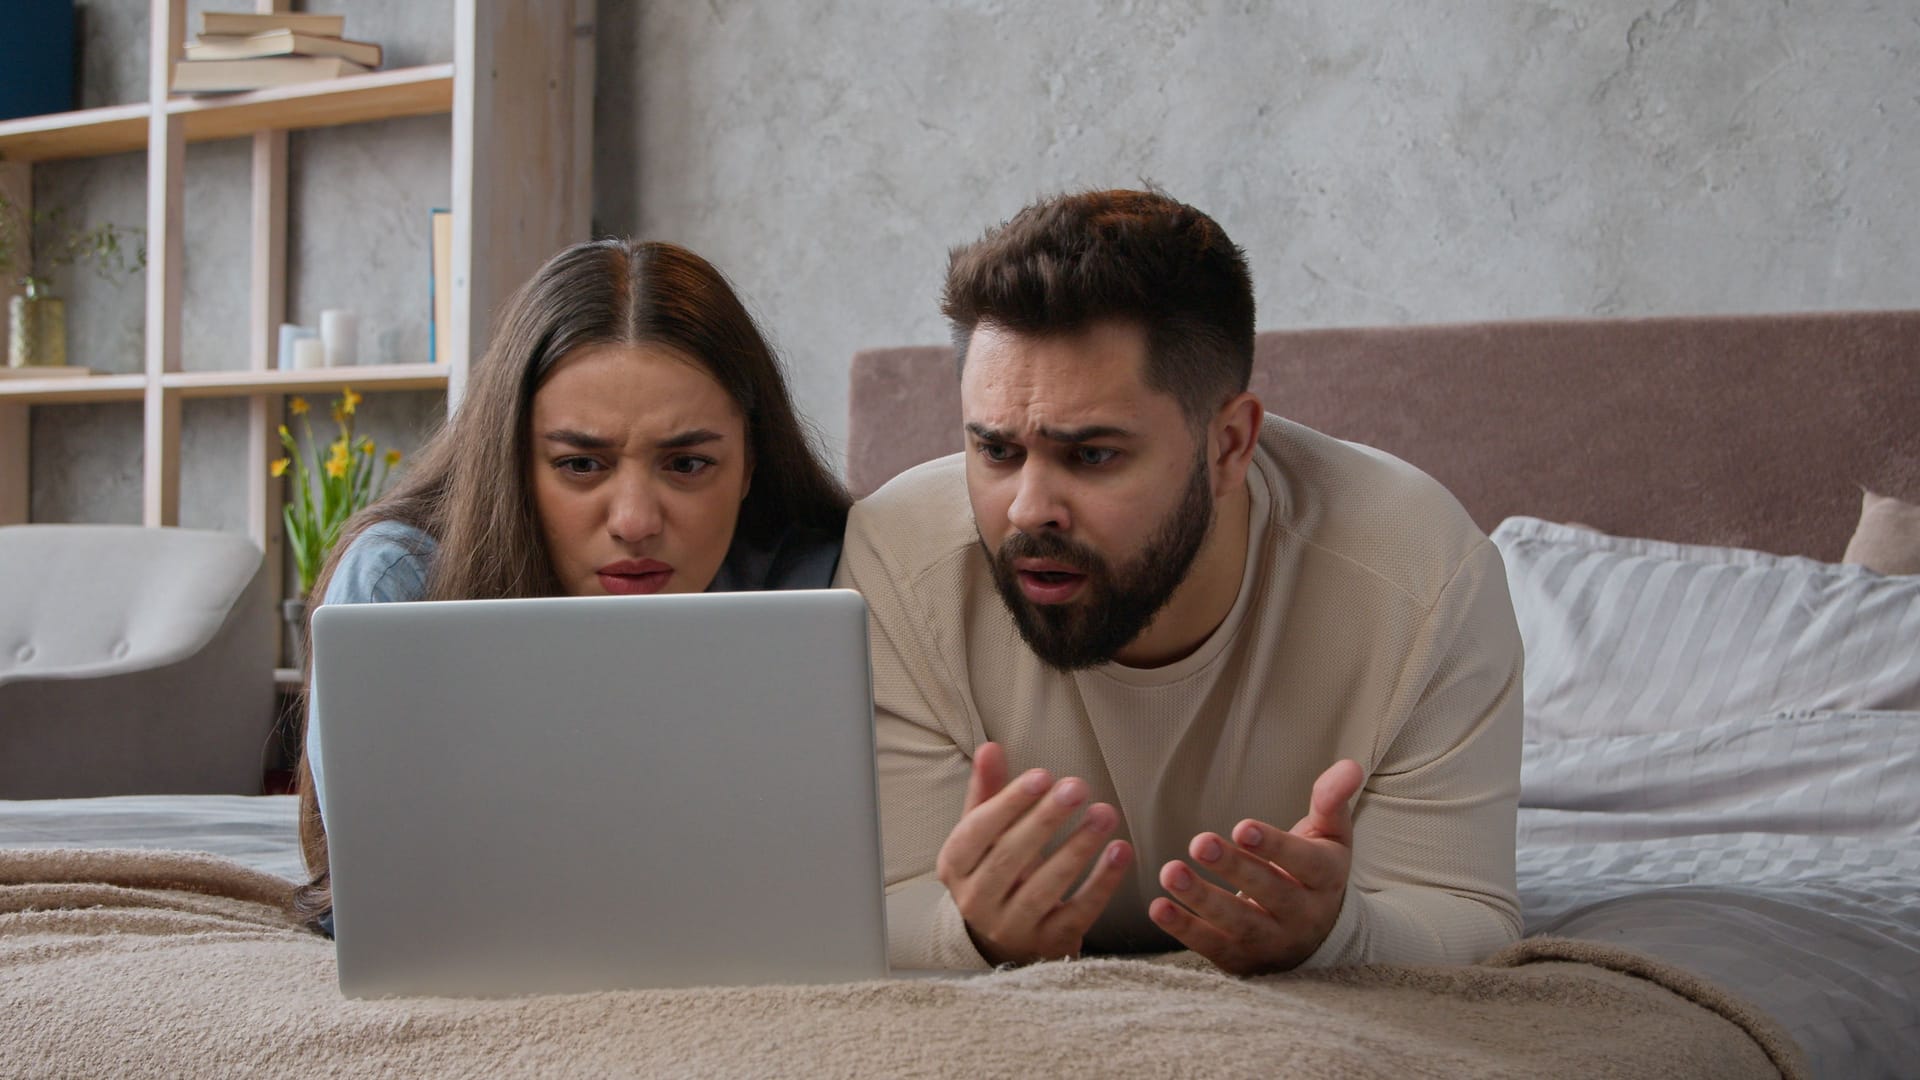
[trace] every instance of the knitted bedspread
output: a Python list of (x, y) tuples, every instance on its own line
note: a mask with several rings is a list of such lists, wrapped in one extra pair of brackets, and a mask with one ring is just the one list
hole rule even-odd
[(1090, 959), (1003, 970), (970, 978), (895, 980), (821, 986), (605, 992), (498, 1000), (427, 999), (345, 1000), (338, 993), (332, 946), (288, 916), (289, 882), (207, 854), (132, 851), (0, 850), (0, 1076), (943, 1076), (1584, 1077), (1803, 1077), (1798, 1049), (1768, 1018), (1709, 983), (1637, 954), (1585, 942), (1531, 938), (1472, 968), (1375, 967), (1247, 979), (1225, 976), (1191, 955), (1154, 960)]

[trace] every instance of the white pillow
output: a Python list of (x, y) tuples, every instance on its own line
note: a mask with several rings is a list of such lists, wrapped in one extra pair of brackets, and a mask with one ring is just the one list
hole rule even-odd
[(1502, 551), (1525, 651), (1525, 699), (1528, 739), (1544, 739), (1658, 732), (1786, 711), (1920, 710), (1920, 577), (1884, 577), (1853, 567), (1742, 550), (1611, 536), (1519, 516), (1503, 522), (1491, 537)]

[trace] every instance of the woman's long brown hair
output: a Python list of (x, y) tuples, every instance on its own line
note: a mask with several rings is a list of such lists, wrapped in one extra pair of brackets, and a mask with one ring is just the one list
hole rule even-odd
[[(704, 259), (675, 245), (612, 239), (577, 244), (555, 255), (509, 299), (452, 419), (423, 447), (392, 492), (348, 521), (309, 598), (309, 611), (322, 603), (341, 556), (361, 532), (376, 522), (391, 521), (416, 528), (436, 540), (423, 599), (477, 599), (559, 595), (562, 591), (540, 533), (526, 474), (532, 396), (556, 363), (578, 348), (603, 344), (666, 345), (699, 362), (727, 391), (744, 416), (755, 476), (738, 519), (736, 535), (766, 546), (788, 532), (837, 539), (843, 530), (850, 497), (816, 452), (795, 410), (773, 351), (724, 277)], [(327, 847), (303, 733), (298, 771), (300, 840), (311, 883), (296, 891), (295, 911), (310, 922), (332, 910)]]

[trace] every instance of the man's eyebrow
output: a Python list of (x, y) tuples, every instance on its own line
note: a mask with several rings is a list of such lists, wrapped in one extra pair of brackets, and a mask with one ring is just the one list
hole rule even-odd
[[(1067, 444), (1079, 444), (1102, 439), (1127, 440), (1135, 437), (1134, 431), (1114, 425), (1088, 425), (1076, 428), (1040, 428), (1039, 435), (1046, 440)], [(965, 429), (982, 442), (994, 443), (1015, 441), (1011, 434), (976, 423), (967, 423)]]

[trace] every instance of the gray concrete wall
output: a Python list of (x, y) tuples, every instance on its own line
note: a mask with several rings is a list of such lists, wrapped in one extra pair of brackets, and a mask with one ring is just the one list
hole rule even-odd
[(1913, 213), (1912, 178), (1920, 173), (1920, 8), (1904, 0), (1619, 3), (1596, 0), (1398, 0), (1388, 3), (1109, 0), (1053, 3), (837, 1), (798, 4), (718, 2), (601, 5), (598, 201), (604, 226), (686, 242), (731, 274), (792, 361), (801, 405), (837, 440), (844, 430), (846, 359), (858, 347), (946, 340), (936, 303), (947, 251), (1044, 192), (1156, 182), (1215, 216), (1251, 256), (1262, 327), (1369, 324), (1530, 316), (1732, 312), (1920, 305), (1920, 216)]
[[(947, 251), (1047, 191), (1154, 181), (1214, 215), (1251, 254), (1264, 328), (1555, 315), (1619, 315), (1916, 306), (1920, 229), (1908, 190), (1920, 164), (1920, 15), (1905, 0), (1831, 0), (1827, 4), (1400, 0), (1371, 4), (1111, 0), (1095, 3), (601, 0), (596, 113), (597, 227), (685, 242), (732, 276), (788, 357), (800, 402), (838, 452), (845, 429), (846, 359), (858, 347), (944, 340), (935, 302)], [(309, 322), (327, 305), (360, 310), (363, 354), (399, 358), (423, 353), (427, 209), (448, 199), (446, 121), (410, 120), (295, 136), (291, 314)], [(245, 327), (246, 148), (241, 142), (189, 150), (186, 367), (239, 366)], [(137, 407), (103, 406), (35, 410), (33, 515), (37, 521), (139, 519)], [(237, 456), (244, 451), (242, 406), (214, 401), (189, 408), (183, 522), (241, 528)], [(145, 83), (146, 0), (82, 0), (90, 15), (84, 82), (91, 105), (138, 98)], [(141, 285), (71, 280), (75, 363), (132, 371), (140, 361)], [(396, 65), (450, 56), (450, 1), (327, 0), (348, 15), (349, 34), (382, 41)], [(76, 203), (87, 221), (143, 217), (143, 159), (136, 155), (37, 169), (36, 201)], [(408, 449), (438, 410), (433, 395), (379, 395), (366, 404), (373, 434)]]

